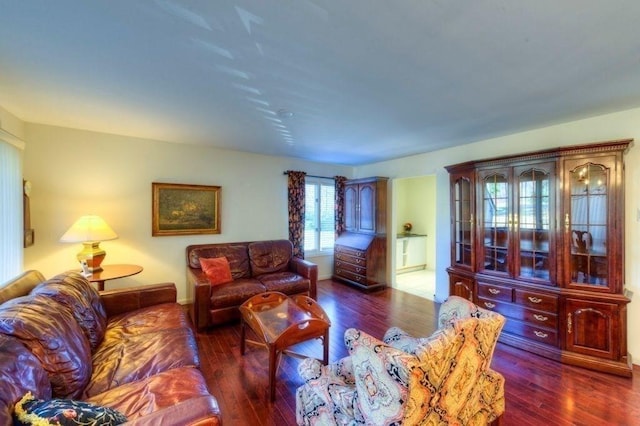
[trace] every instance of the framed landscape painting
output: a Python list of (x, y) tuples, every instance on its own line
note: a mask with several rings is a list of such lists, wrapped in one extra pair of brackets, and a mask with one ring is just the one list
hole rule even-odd
[(220, 186), (212, 186), (162, 183), (152, 182), (152, 236), (188, 235), (199, 234), (220, 234)]

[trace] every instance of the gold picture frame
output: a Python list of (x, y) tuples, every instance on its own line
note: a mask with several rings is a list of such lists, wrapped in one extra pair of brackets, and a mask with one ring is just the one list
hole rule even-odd
[(152, 182), (152, 236), (192, 235), (197, 234), (220, 234), (220, 186), (212, 186), (164, 183)]

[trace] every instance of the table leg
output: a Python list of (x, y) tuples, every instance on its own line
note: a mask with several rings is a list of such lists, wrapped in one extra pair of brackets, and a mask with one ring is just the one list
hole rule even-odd
[(245, 323), (242, 317), (240, 321), (241, 327), (240, 333), (241, 331), (240, 338), (241, 336), (240, 349), (241, 355), (244, 355), (245, 351)]
[(275, 345), (269, 343), (269, 378), (270, 400), (273, 402), (275, 399), (275, 384), (276, 362), (276, 350)]
[(329, 330), (327, 329), (324, 334), (323, 341), (323, 363), (324, 365), (328, 365), (329, 353)]

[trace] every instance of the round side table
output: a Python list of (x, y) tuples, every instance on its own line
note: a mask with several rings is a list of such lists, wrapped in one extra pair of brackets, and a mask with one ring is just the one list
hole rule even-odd
[(104, 285), (105, 281), (122, 278), (138, 274), (143, 270), (142, 266), (130, 264), (114, 264), (110, 265), (102, 265), (102, 270), (94, 272), (91, 276), (87, 277), (90, 282), (97, 283), (98, 289), (100, 291), (104, 291)]

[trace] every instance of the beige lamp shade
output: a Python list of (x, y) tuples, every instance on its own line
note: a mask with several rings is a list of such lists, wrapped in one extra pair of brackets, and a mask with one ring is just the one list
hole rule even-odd
[(101, 264), (107, 254), (99, 245), (100, 241), (112, 240), (118, 238), (117, 234), (113, 230), (100, 216), (91, 215), (87, 215), (79, 218), (63, 235), (60, 239), (60, 242), (69, 242), (67, 243), (79, 242), (83, 242), (83, 250), (78, 253), (77, 257), (79, 262), (86, 261), (89, 271), (93, 272), (102, 270)]

